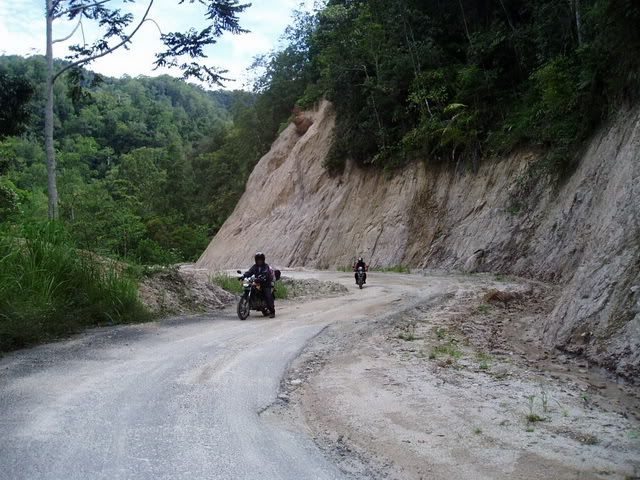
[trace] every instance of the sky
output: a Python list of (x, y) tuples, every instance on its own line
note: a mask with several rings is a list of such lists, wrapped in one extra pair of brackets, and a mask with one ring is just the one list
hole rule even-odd
[[(296, 9), (311, 9), (313, 0), (253, 0), (252, 5), (240, 17), (241, 26), (251, 33), (237, 35), (225, 34), (217, 44), (207, 49), (207, 64), (228, 70), (226, 76), (235, 80), (226, 83), (224, 88), (247, 88), (250, 77), (246, 71), (255, 56), (269, 51), (277, 46), (280, 37), (291, 20), (292, 12)], [(89, 68), (102, 74), (117, 77), (125, 74), (131, 76), (145, 75), (153, 76), (165, 73), (180, 76), (179, 70), (153, 70), (154, 53), (161, 50), (160, 31), (184, 31), (191, 27), (201, 28), (206, 25), (200, 6), (196, 3), (190, 6), (188, 0), (182, 5), (178, 5), (178, 0), (156, 0), (149, 15), (157, 24), (146, 22), (135, 37), (129, 50), (121, 49), (92, 63)], [(0, 54), (10, 55), (15, 54), (23, 55), (44, 54), (45, 36), (44, 0), (0, 0)], [(68, 53), (67, 45), (80, 42), (82, 37), (79, 30), (71, 41), (54, 44), (54, 56), (61, 59)], [(70, 33), (75, 25), (62, 20), (54, 22), (54, 38), (64, 37)], [(133, 4), (126, 4), (126, 8), (139, 18), (148, 5), (147, 0), (138, 0)], [(89, 43), (99, 34), (97, 28), (85, 25), (85, 37)], [(122, 0), (113, 0), (115, 6)]]

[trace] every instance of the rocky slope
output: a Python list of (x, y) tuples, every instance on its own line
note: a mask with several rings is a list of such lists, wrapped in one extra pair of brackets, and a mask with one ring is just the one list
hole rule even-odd
[(629, 378), (640, 374), (640, 110), (625, 111), (592, 139), (576, 172), (560, 186), (528, 181), (527, 173), (537, 158), (534, 154), (521, 154), (498, 161), (484, 163), (477, 174), (415, 163), (394, 174), (359, 168), (349, 162), (342, 176), (329, 176), (322, 165), (330, 146), (335, 119), (330, 103), (322, 102), (315, 111), (307, 112), (304, 130), (292, 124), (282, 134), (252, 172), (246, 192), (234, 212), (200, 258), (198, 266), (211, 269), (230, 268), (249, 263), (254, 250), (264, 250), (272, 264), (328, 268), (350, 264), (356, 255), (362, 254), (375, 265), (385, 266), (402, 264), (418, 267), (496, 271), (556, 282), (562, 291), (558, 304), (539, 330), (546, 342), (574, 353), (581, 353)]

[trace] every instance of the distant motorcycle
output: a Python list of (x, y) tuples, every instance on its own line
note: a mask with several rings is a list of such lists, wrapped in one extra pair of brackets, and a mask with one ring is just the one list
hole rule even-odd
[(365, 282), (365, 269), (362, 267), (358, 267), (356, 274), (357, 281), (357, 285), (358, 285), (360, 289), (362, 289)]
[[(248, 278), (242, 276), (238, 279), (243, 282), (243, 293), (239, 300), (237, 308), (237, 313), (240, 320), (245, 320), (249, 317), (251, 310), (260, 311), (265, 316), (269, 316), (270, 312), (263, 295), (263, 288), (270, 288), (264, 286), (268, 284), (267, 278), (253, 276)], [(243, 274), (238, 269), (237, 274)]]

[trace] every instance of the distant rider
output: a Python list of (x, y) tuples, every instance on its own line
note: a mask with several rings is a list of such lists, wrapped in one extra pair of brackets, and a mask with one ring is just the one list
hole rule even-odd
[(366, 272), (367, 272), (369, 267), (364, 261), (362, 257), (359, 257), (353, 266), (353, 269), (355, 273), (354, 278), (355, 276), (356, 283), (357, 285), (358, 277), (357, 273), (358, 269), (358, 268), (362, 267), (365, 273), (364, 274), (364, 283), (366, 284), (367, 275)]
[(265, 261), (265, 254), (261, 252), (257, 252), (254, 257), (255, 263), (248, 271), (243, 274), (244, 279), (253, 276), (254, 276), (262, 281), (262, 291), (265, 301), (270, 312), (270, 318), (275, 318), (275, 309), (273, 291), (274, 282), (273, 273), (274, 272)]

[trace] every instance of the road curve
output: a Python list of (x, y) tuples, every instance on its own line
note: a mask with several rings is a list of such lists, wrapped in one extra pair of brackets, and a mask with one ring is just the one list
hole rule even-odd
[(211, 316), (172, 319), (156, 323), (94, 330), (69, 340), (11, 354), (0, 361), (0, 477), (5, 480), (170, 479), (342, 479), (340, 471), (326, 459), (301, 429), (285, 428), (261, 419), (260, 412), (275, 400), (280, 380), (287, 366), (309, 340), (332, 322), (359, 320), (396, 309), (420, 297), (447, 292), (458, 284), (445, 278), (401, 275), (372, 275), (370, 286), (361, 291), (354, 288), (352, 275), (310, 272), (296, 275), (343, 281), (352, 290), (348, 296), (281, 305), (275, 321), (254, 316), (241, 323), (231, 308)]

